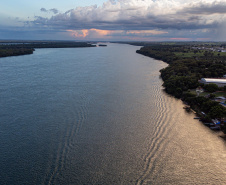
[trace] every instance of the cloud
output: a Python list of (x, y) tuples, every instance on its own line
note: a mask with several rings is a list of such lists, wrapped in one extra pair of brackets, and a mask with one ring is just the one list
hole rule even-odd
[(71, 36), (69, 35), (67, 31), (61, 30), (50, 29), (36, 28), (27, 26), (27, 27), (9, 26), (5, 26), (0, 28), (0, 38), (3, 39), (21, 39), (36, 40), (45, 39), (52, 40), (56, 40), (56, 38), (59, 40), (66, 40), (71, 39)]
[(202, 0), (200, 3), (192, 3), (186, 10), (185, 8), (186, 13), (200, 15), (218, 14), (225, 14), (226, 12), (226, 2), (224, 1), (214, 1), (207, 3), (209, 2), (204, 3)]
[(54, 9), (50, 9), (49, 11), (54, 13), (55, 14), (59, 13), (59, 11), (57, 9), (53, 8)]
[(43, 8), (41, 8), (40, 11), (47, 13), (49, 11), (47, 9)]
[[(47, 12), (51, 11), (56, 15), (43, 22), (39, 19), (37, 19), (33, 22), (54, 27), (59, 27), (67, 29), (92, 29), (90, 28), (101, 29), (118, 30), (122, 29), (129, 30), (136, 30), (161, 29), (191, 29), (215, 27), (216, 25), (221, 23), (222, 20), (226, 18), (226, 2), (222, 0), (222, 1), (196, 0), (195, 3), (186, 3), (176, 0), (169, 1), (165, 0), (152, 1), (148, 0), (111, 0), (104, 3), (102, 6), (98, 7), (96, 5), (76, 8), (60, 14), (59, 11), (55, 9), (46, 10), (44, 7), (40, 11)], [(190, 2), (189, 0), (184, 2)]]
[(165, 31), (151, 30), (126, 30), (128, 31), (122, 30), (108, 30), (90, 29), (84, 29), (82, 30), (67, 30), (71, 35), (72, 36), (77, 39), (85, 38), (87, 39), (96, 38), (111, 38), (116, 36), (121, 37), (146, 37), (158, 35), (169, 33)]
[(219, 29), (213, 30), (211, 30), (213, 35), (216, 35), (216, 40), (219, 41), (225, 41), (226, 37), (226, 31), (225, 33), (226, 27), (226, 21), (222, 23), (218, 28)]
[[(225, 0), (197, 0), (195, 1), (187, 0), (114, 0), (105, 1), (102, 6), (95, 5), (83, 7), (79, 7), (69, 10), (64, 13), (60, 13), (57, 9), (49, 9), (41, 8), (41, 11), (47, 13), (51, 12), (55, 14), (51, 17), (37, 16), (33, 22), (33, 26), (59, 30), (73, 30), (74, 36), (79, 37), (90, 37), (91, 35), (95, 36), (102, 35), (99, 30), (105, 30), (105, 36), (112, 36), (120, 34), (130, 36), (136, 36), (138, 35), (144, 37), (169, 34), (174, 32), (171, 30), (196, 30), (197, 32), (204, 33), (200, 30), (208, 29), (208, 33), (217, 33), (216, 29), (221, 29), (226, 19), (226, 4)], [(181, 36), (180, 38), (185, 38), (185, 36)], [(190, 33), (190, 35), (196, 36), (195, 35)], [(176, 36), (171, 38), (177, 38)]]
[(41, 8), (40, 10), (41, 12), (50, 13), (51, 12), (55, 14), (58, 14), (60, 12), (55, 8), (53, 8), (48, 10), (44, 8)]

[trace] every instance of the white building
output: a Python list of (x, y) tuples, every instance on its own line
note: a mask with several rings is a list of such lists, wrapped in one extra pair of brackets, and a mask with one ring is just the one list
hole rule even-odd
[(215, 84), (219, 87), (221, 87), (226, 86), (226, 79), (221, 79), (207, 78), (202, 78), (200, 81), (200, 83), (208, 84), (212, 84), (210, 83)]

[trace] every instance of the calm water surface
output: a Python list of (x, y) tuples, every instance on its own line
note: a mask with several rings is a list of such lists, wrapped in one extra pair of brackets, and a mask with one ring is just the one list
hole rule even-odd
[(127, 45), (109, 44), (108, 47), (65, 49), (37, 49), (32, 55), (4, 58), (0, 58), (0, 184), (44, 184), (48, 185), (53, 184), (226, 184), (226, 143), (221, 137), (221, 133), (213, 132), (193, 118), (194, 114), (189, 114), (184, 111), (182, 102), (171, 97), (164, 93), (161, 86), (162, 82), (159, 76), (159, 70), (167, 66), (165, 63), (136, 54), (137, 47)]

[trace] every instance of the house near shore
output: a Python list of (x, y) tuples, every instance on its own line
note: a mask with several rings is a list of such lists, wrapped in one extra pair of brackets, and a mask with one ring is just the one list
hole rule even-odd
[(202, 78), (200, 81), (200, 83), (207, 84), (215, 84), (219, 87), (223, 87), (226, 86), (226, 79), (221, 78), (223, 79), (211, 78)]
[(196, 88), (197, 97), (198, 95), (199, 97), (199, 94), (204, 92), (204, 89), (200, 86)]

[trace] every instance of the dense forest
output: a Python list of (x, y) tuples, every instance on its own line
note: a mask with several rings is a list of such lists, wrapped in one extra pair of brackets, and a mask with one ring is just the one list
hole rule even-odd
[(20, 55), (33, 54), (34, 49), (33, 48), (29, 48), (17, 47), (19, 48), (11, 47), (10, 46), (4, 47), (0, 46), (0, 57), (16, 56)]
[[(161, 60), (169, 64), (166, 68), (160, 70), (161, 74), (161, 77), (164, 81), (163, 85), (166, 92), (176, 97), (183, 99), (187, 103), (194, 109), (200, 112), (204, 111), (206, 114), (204, 119), (209, 120), (217, 118), (221, 120), (226, 117), (226, 108), (221, 105), (217, 102), (211, 100), (215, 95), (211, 93), (218, 91), (222, 91), (225, 96), (226, 92), (226, 87), (219, 88), (216, 84), (205, 85), (198, 82), (202, 78), (219, 78), (226, 74), (226, 52), (221, 52), (221, 48), (225, 46), (223, 44), (219, 45), (219, 43), (215, 45), (213, 43), (209, 44), (200, 44), (196, 43), (182, 44), (169, 44), (163, 43), (155, 44), (149, 44), (145, 43), (146, 45), (136, 52), (156, 59)], [(198, 87), (202, 87), (210, 96), (199, 96), (190, 92)], [(226, 128), (224, 129), (225, 133), (226, 133)]]
[(69, 48), (86, 47), (94, 47), (96, 46), (85, 42), (58, 42), (50, 41), (44, 42), (38, 41), (40, 42), (35, 42), (29, 41), (31, 42), (0, 42), (0, 57), (14, 56), (30, 54), (33, 54), (33, 51), (37, 48)]

